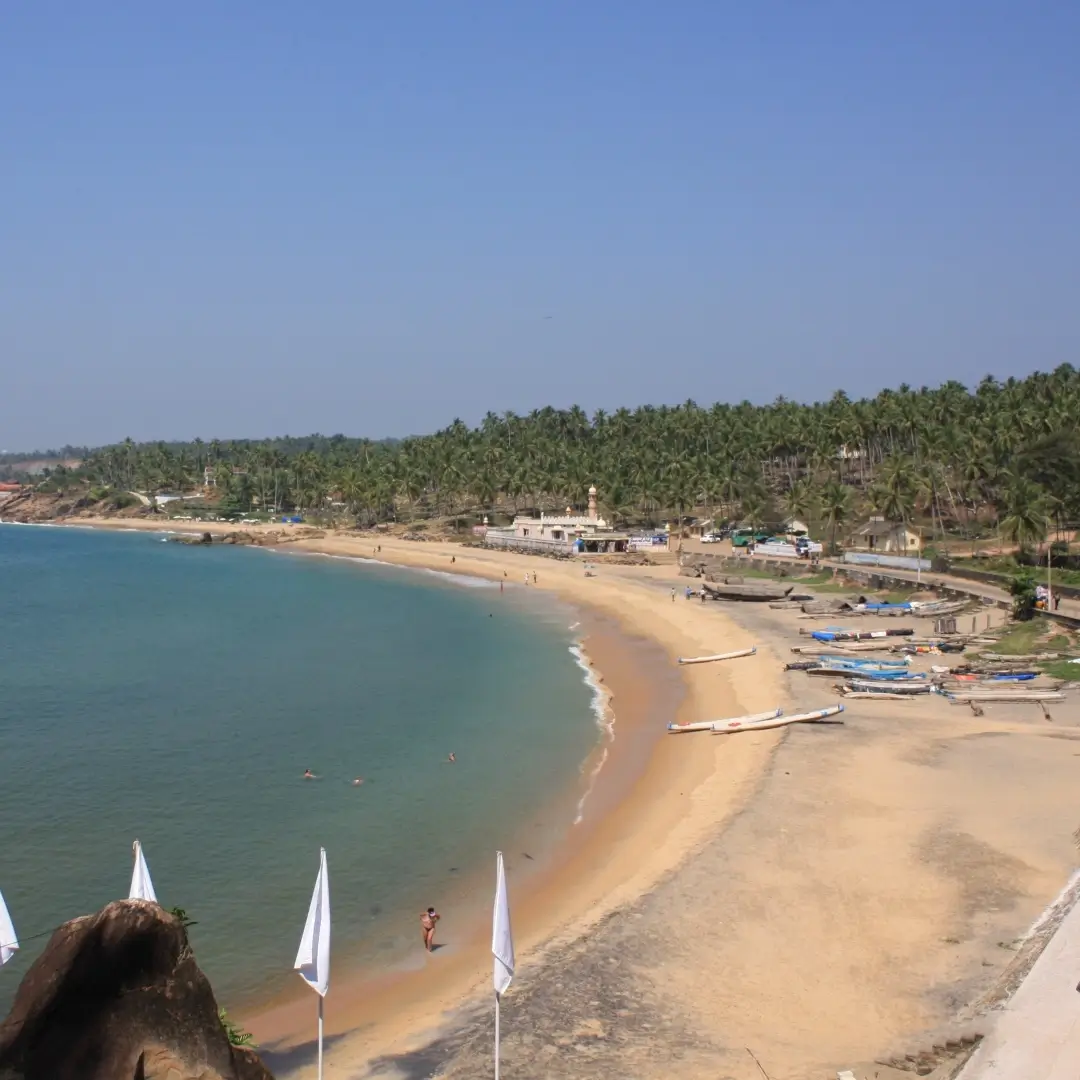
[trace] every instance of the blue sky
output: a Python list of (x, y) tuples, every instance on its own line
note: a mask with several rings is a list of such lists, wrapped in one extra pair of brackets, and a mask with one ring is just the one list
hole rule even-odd
[(589, 409), (662, 402), (824, 397), (840, 386), (854, 396), (892, 385), (1002, 377), (1080, 360), (1080, 67), (1078, 3), (638, 2), (634, 0), (354, 3), (34, 3), (5, 4), (0, 25), (0, 448), (174, 437), (241, 437), (313, 431), (402, 436), (496, 411), (578, 403)]

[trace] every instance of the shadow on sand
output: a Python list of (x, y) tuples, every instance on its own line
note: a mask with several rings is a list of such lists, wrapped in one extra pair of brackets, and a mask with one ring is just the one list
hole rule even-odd
[[(317, 1059), (317, 1039), (313, 1038), (309, 1041), (285, 1048), (276, 1049), (273, 1044), (262, 1043), (255, 1049), (260, 1058), (270, 1071), (277, 1076), (284, 1076), (293, 1070), (308, 1066), (314, 1066)], [(331, 1053), (336, 1044), (347, 1036), (341, 1035), (325, 1035), (324, 1040), (324, 1058)]]

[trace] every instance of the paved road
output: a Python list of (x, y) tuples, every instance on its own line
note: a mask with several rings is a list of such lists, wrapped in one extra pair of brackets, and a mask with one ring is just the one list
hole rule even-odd
[(956, 1080), (1076, 1080), (1080, 1075), (1080, 994), (1076, 989), (1080, 976), (1080, 904), (1076, 904), (1065, 918), (1024, 981), (997, 1018), (993, 1028)]

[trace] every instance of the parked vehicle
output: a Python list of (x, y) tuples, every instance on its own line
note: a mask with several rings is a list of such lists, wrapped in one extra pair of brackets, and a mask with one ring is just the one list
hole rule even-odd
[(745, 547), (752, 542), (756, 544), (768, 541), (772, 534), (768, 532), (755, 532), (749, 529), (739, 529), (732, 533), (732, 543), (733, 547)]

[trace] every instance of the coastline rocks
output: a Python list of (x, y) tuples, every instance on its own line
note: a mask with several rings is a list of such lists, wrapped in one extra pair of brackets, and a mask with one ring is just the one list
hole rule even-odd
[(169, 537), (174, 542), (192, 546), (202, 545), (208, 545), (214, 542), (214, 537), (208, 532), (200, 534), (188, 534)]
[(152, 508), (139, 504), (117, 506), (115, 496), (97, 500), (91, 499), (88, 494), (78, 495), (41, 492), (29, 489), (0, 502), (0, 517), (5, 521), (23, 523), (47, 523), (71, 518), (90, 517), (137, 518), (153, 516), (155, 512)]
[(19, 987), (10, 1013), (0, 1025), (0, 1077), (9, 1080), (274, 1080), (271, 1074), (251, 1050), (229, 1046), (210, 984), (195, 962), (182, 922), (154, 903), (132, 900), (112, 902), (96, 914), (71, 920), (55, 931), (41, 956), (31, 965)]

